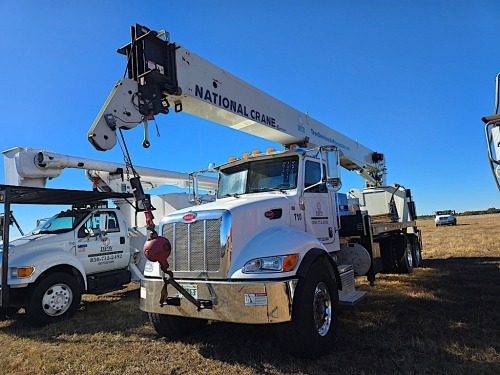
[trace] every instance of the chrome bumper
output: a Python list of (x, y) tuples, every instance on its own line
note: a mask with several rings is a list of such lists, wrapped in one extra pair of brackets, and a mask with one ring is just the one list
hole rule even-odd
[[(297, 279), (282, 281), (262, 280), (256, 281), (239, 281), (231, 282), (221, 281), (175, 280), (198, 299), (211, 300), (213, 305), (211, 309), (202, 309), (198, 311), (197, 307), (185, 298), (180, 297), (180, 306), (166, 305), (160, 306), (159, 301), (164, 282), (159, 279), (142, 279), (141, 283), (140, 296), (140, 309), (144, 312), (207, 319), (227, 322), (257, 324), (276, 323), (290, 321), (294, 291)], [(168, 297), (177, 297), (181, 294), (168, 284)]]

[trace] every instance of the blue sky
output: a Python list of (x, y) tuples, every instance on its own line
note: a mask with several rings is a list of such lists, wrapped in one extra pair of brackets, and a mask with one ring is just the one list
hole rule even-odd
[[(126, 60), (115, 50), (129, 42), (129, 28), (137, 22), (154, 30), (167, 29), (172, 40), (248, 82), (370, 148), (386, 155), (389, 183), (398, 183), (411, 188), (420, 214), (429, 214), (438, 209), (473, 210), (500, 207), (500, 196), (488, 166), (481, 117), (492, 113), (494, 101), (494, 78), (500, 70), (500, 51), (497, 40), (500, 33), (500, 0), (455, 0), (263, 1), (102, 1), (0, 1), (0, 70), (2, 119), (0, 151), (16, 146), (36, 147), (64, 154), (120, 162), (122, 158), (118, 149), (104, 153), (94, 150), (86, 139), (87, 131), (115, 82), (123, 76)], [(209, 162), (221, 163), (244, 152), (277, 145), (185, 114), (172, 114), (156, 117), (161, 137), (151, 136), (152, 147), (148, 150), (141, 148), (142, 131), (138, 128), (125, 133), (133, 161), (137, 165), (187, 172), (206, 167)], [(90, 189), (90, 185), (81, 171), (66, 171), (59, 178), (49, 182), (48, 187)], [(29, 230), (36, 218), (52, 214), (46, 209), (19, 208), (21, 225)], [(363, 187), (363, 180), (353, 173), (343, 171), (344, 188)], [(5, 174), (1, 163), (0, 176)]]

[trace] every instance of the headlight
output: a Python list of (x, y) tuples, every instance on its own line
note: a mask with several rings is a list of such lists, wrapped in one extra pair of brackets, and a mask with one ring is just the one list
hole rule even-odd
[(255, 273), (278, 272), (288, 272), (293, 270), (297, 264), (299, 259), (299, 254), (292, 254), (290, 255), (286, 255), (269, 257), (257, 258), (250, 260), (243, 266), (242, 273)]

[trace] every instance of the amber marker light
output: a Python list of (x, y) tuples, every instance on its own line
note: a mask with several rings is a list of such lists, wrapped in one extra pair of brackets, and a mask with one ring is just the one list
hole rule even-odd
[(236, 161), (236, 157), (229, 157), (228, 161), (231, 163)]
[(288, 255), (283, 259), (283, 263), (282, 268), (283, 272), (286, 272), (291, 271), (294, 269), (298, 262), (299, 258), (298, 254), (291, 254), (293, 255)]
[(253, 150), (252, 152), (252, 156), (258, 156), (260, 153), (260, 151), (258, 150)]
[(22, 278), (28, 277), (32, 275), (35, 269), (34, 267), (30, 266), (26, 267), (21, 267), (17, 268), (17, 277)]
[(272, 147), (266, 149), (266, 154), (272, 154), (270, 153), (274, 152), (274, 148), (270, 148)]

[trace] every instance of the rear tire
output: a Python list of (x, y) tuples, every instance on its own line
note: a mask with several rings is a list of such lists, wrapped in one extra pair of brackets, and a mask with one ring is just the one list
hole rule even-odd
[(179, 339), (193, 333), (198, 330), (202, 329), (207, 323), (207, 319), (200, 319), (177, 316), (168, 315), (152, 313), (148, 313), (149, 319), (158, 334), (169, 339)]
[[(402, 255), (399, 257), (397, 269), (400, 273), (404, 273), (408, 274), (412, 273), (414, 268), (413, 259), (412, 247), (406, 235), (402, 240), (402, 245), (404, 248)], [(398, 249), (396, 249), (396, 253), (399, 253)]]
[(29, 323), (35, 326), (42, 326), (69, 318), (74, 315), (78, 308), (81, 301), (81, 288), (74, 276), (64, 273), (55, 273), (47, 276), (36, 283), (28, 296), (26, 307), (26, 317)]
[(412, 242), (412, 247), (413, 267), (415, 268), (420, 267), (422, 262), (421, 246), (417, 237), (415, 237)]
[(280, 333), (283, 347), (292, 355), (305, 358), (317, 358), (326, 354), (332, 350), (338, 329), (338, 292), (335, 277), (326, 264), (320, 261), (315, 261), (308, 272), (306, 277), (299, 280), (295, 292), (292, 309), (292, 322), (282, 324)]

